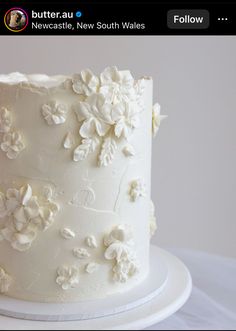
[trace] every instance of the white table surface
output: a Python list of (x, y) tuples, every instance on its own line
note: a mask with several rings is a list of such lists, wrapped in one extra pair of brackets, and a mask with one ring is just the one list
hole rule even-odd
[(236, 330), (236, 259), (227, 258), (211, 255), (203, 252), (173, 249), (169, 251), (181, 259), (190, 270), (193, 280), (193, 292), (188, 302), (181, 310), (171, 317), (157, 325), (152, 326), (147, 330), (232, 330)]

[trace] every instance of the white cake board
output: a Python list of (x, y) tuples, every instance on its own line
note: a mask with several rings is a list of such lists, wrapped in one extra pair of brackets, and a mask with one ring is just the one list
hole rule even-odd
[[(0, 314), (5, 315), (0, 317), (0, 329), (9, 330), (14, 329), (18, 330), (22, 329), (27, 330), (89, 330), (119, 330), (142, 329), (159, 322), (173, 314), (184, 305), (190, 295), (192, 287), (191, 277), (186, 267), (177, 258), (166, 252), (152, 245), (151, 254), (151, 267), (150, 278), (144, 283), (138, 287), (135, 291), (131, 291), (125, 295), (110, 297), (111, 298), (94, 302), (92, 301), (81, 304), (67, 304), (63, 305), (45, 304), (38, 304), (15, 300), (2, 296), (0, 298)], [(10, 316), (21, 318), (22, 319), (10, 318), (5, 316)]]

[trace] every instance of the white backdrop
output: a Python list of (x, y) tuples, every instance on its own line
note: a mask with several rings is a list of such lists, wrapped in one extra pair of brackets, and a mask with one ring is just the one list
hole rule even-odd
[(117, 65), (122, 69), (129, 68), (136, 76), (145, 75), (152, 75), (155, 83), (155, 97), (161, 104), (164, 113), (169, 115), (168, 121), (164, 122), (154, 145), (153, 156), (153, 199), (158, 208), (159, 233), (154, 240), (161, 246), (173, 246), (204, 250), (214, 253), (236, 257), (236, 148), (236, 37), (33, 37), (14, 36), (10, 37), (0, 37), (0, 73), (15, 71), (30, 73), (71, 73), (89, 67), (98, 72), (108, 65)]

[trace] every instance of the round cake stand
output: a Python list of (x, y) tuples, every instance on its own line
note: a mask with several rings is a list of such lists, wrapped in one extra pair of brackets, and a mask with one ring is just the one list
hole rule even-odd
[[(143, 329), (161, 321), (173, 314), (183, 306), (191, 294), (192, 284), (190, 273), (181, 261), (169, 253), (154, 246), (151, 247), (151, 269), (149, 279), (133, 291), (131, 291), (126, 295), (121, 295), (117, 302), (118, 296), (111, 297), (103, 300), (86, 302), (86, 307), (85, 311), (78, 310), (78, 304), (55, 305), (51, 304), (36, 304), (15, 300), (2, 296), (0, 298), (0, 330), (46, 330), (132, 330)], [(69, 306), (75, 310), (68, 312)], [(110, 309), (106, 309), (108, 301)], [(8, 316), (21, 318), (21, 319), (6, 317)], [(59, 317), (59, 306), (61, 315)], [(49, 314), (44, 314), (46, 310)]]

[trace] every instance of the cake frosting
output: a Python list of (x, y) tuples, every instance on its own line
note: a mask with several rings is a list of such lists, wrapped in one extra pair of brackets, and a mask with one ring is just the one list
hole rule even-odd
[(102, 298), (128, 291), (144, 281), (149, 272), (149, 256), (150, 238), (156, 230), (154, 208), (151, 199), (151, 158), (152, 136), (157, 134), (162, 118), (159, 105), (152, 106), (153, 81), (148, 77), (135, 80), (129, 71), (119, 71), (115, 66), (106, 69), (98, 76), (88, 69), (71, 76), (26, 75), (18, 73), (0, 76), (0, 293), (18, 299), (39, 302), (72, 302)]

